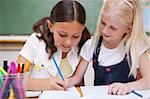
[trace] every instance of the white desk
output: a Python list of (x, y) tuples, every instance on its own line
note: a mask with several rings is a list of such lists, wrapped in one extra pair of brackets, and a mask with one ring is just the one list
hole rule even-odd
[(39, 99), (150, 99), (150, 90), (139, 90), (135, 91), (139, 93), (144, 96), (143, 97), (143, 98), (140, 97), (132, 93), (122, 96), (124, 95), (109, 95), (107, 94), (108, 90), (108, 86), (82, 86), (79, 88), (81, 88), (83, 96), (81, 96), (81, 92), (77, 91), (78, 90), (74, 87), (72, 88), (68, 91), (45, 91), (41, 94)]

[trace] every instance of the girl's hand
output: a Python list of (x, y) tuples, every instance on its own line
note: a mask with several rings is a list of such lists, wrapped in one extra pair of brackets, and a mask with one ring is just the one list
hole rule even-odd
[(114, 83), (110, 85), (109, 84), (108, 93), (108, 94), (119, 95), (125, 95), (131, 92), (131, 91), (128, 85), (126, 84), (128, 83)]
[(69, 82), (69, 78), (65, 78), (65, 83), (64, 87), (66, 88), (70, 87), (69, 84), (70, 80)]
[(46, 80), (45, 84), (46, 84), (48, 89), (51, 90), (65, 90), (65, 82), (63, 80), (56, 77), (51, 77), (47, 79)]

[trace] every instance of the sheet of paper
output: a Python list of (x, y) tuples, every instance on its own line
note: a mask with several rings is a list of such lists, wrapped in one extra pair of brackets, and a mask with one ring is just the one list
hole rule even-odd
[(40, 95), (41, 93), (41, 91), (26, 91), (25, 94), (26, 97), (36, 97)]
[[(109, 95), (107, 94), (108, 90), (108, 86), (84, 86), (82, 87), (81, 88), (82, 92), (84, 97), (84, 99), (141, 99), (141, 97), (137, 96), (134, 94), (133, 93), (126, 95), (122, 96), (124, 95)], [(145, 93), (145, 90), (143, 93), (148, 94), (148, 93), (149, 92)], [(144, 99), (149, 99), (147, 98), (146, 98)]]
[(70, 87), (72, 88), (67, 89), (67, 91), (45, 91), (40, 95), (40, 99), (80, 99), (80, 95), (76, 88), (74, 87)]

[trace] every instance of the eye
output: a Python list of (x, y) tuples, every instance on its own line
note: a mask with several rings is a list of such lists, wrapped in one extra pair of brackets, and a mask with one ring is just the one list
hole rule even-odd
[(104, 21), (102, 20), (101, 19), (101, 24), (104, 25), (106, 25)]
[(68, 36), (67, 35), (61, 32), (58, 32), (59, 36), (64, 37)]
[(113, 30), (117, 30), (115, 27), (111, 26), (110, 28)]
[(79, 35), (74, 35), (73, 38), (79, 38), (81, 36)]
[(71, 36), (76, 39), (81, 37), (82, 36), (82, 32), (78, 33)]

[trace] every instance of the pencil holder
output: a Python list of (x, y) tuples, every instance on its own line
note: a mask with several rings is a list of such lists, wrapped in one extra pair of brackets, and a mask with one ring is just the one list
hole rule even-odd
[(2, 80), (3, 78), (2, 85), (0, 87), (0, 99), (25, 99), (24, 91), (23, 84), (24, 74), (8, 74), (10, 75), (0, 77)]

